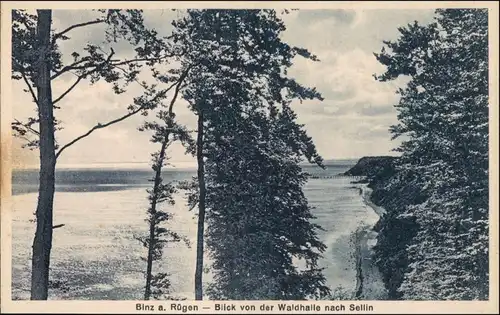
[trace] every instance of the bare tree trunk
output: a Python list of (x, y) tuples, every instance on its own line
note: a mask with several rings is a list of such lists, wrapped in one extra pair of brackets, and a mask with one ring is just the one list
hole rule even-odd
[(161, 148), (157, 166), (155, 175), (153, 193), (153, 197), (151, 203), (151, 214), (149, 242), (147, 263), (146, 280), (145, 293), (144, 297), (146, 301), (150, 299), (151, 291), (152, 267), (155, 237), (156, 217), (156, 207), (159, 196), (159, 188), (161, 181), (161, 177), (162, 167), (165, 156), (169, 136), (167, 135), (163, 143)]
[(146, 277), (146, 281), (144, 297), (145, 300), (150, 300), (151, 290), (152, 266), (153, 254), (152, 240), (154, 239), (154, 230), (155, 226), (154, 221), (151, 221), (150, 224), (149, 246), (148, 249), (147, 266)]
[(46, 300), (48, 297), (50, 255), (52, 243), (53, 221), (53, 203), (55, 187), (55, 165), (56, 161), (55, 154), (54, 120), (50, 76), (50, 48), (51, 10), (37, 10), (38, 14), (37, 29), (38, 51), (39, 56), (37, 68), (37, 77), (36, 77), (40, 127), (40, 170), (38, 203), (36, 213), (37, 226), (33, 244), (31, 290), (31, 300)]
[(204, 237), (205, 204), (206, 191), (204, 173), (205, 173), (203, 155), (203, 115), (200, 109), (198, 113), (197, 157), (198, 169), (199, 199), (199, 208), (197, 234), (197, 255), (196, 260), (195, 283), (195, 300), (202, 300), (203, 298), (202, 278), (203, 272)]

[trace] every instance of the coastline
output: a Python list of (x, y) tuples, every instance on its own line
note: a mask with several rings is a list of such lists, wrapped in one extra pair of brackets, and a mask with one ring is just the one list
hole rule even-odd
[(363, 202), (375, 212), (379, 218), (385, 214), (386, 210), (383, 208), (374, 204), (371, 200), (371, 197), (373, 190), (372, 188), (368, 187), (368, 184), (357, 184), (358, 186), (361, 190), (361, 194)]
[(387, 299), (387, 292), (380, 272), (372, 259), (373, 255), (373, 246), (376, 245), (378, 233), (373, 230), (374, 225), (377, 223), (381, 216), (385, 214), (386, 210), (373, 204), (370, 199), (372, 189), (365, 184), (356, 183), (355, 187), (360, 189), (360, 194), (364, 204), (373, 211), (375, 215), (372, 220), (357, 229), (355, 233), (356, 269), (357, 278), (355, 298), (359, 300), (383, 300)]

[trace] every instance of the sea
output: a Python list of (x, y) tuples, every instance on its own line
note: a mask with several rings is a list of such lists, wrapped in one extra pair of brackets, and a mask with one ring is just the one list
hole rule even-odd
[[(61, 168), (56, 171), (56, 190), (54, 202), (54, 225), (65, 224), (61, 228), (54, 229), (51, 259), (49, 300), (130, 300), (143, 299), (146, 265), (142, 258), (147, 253), (136, 237), (147, 235), (146, 211), (148, 204), (146, 189), (151, 186), (152, 170), (142, 167)], [(317, 234), (327, 247), (319, 262), (328, 285), (333, 290), (340, 289), (346, 292), (354, 292), (356, 287), (355, 247), (353, 243), (353, 236), (357, 229), (372, 224), (378, 219), (373, 210), (364, 203), (358, 186), (353, 183), (353, 178), (337, 175), (346, 171), (355, 164), (357, 160), (333, 160), (326, 163), (326, 169), (308, 165), (302, 166), (311, 176), (304, 188), (309, 204), (313, 207), (314, 221), (323, 228)], [(29, 299), (31, 259), (31, 248), (35, 231), (34, 214), (37, 202), (38, 170), (13, 170), (12, 186), (12, 299)], [(170, 273), (171, 295), (178, 298), (194, 299), (195, 244), (196, 242), (196, 213), (188, 210), (184, 193), (180, 192), (176, 197), (176, 204), (165, 209), (174, 215), (168, 227), (187, 238), (190, 244), (182, 243), (169, 244), (165, 247), (162, 261), (155, 265), (155, 270)], [(196, 173), (194, 168), (166, 168), (163, 175), (165, 181), (179, 181), (191, 179)], [(207, 269), (204, 279), (205, 286), (211, 281), (210, 260), (207, 255)]]

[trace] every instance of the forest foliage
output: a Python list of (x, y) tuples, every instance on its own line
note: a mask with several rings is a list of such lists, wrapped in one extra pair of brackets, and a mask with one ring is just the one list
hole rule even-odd
[(376, 189), (372, 198), (389, 212), (378, 224), (379, 240), (376, 249), (377, 261), (383, 273), (392, 298), (426, 300), (488, 300), (489, 281), (488, 250), (489, 243), (488, 222), (489, 199), (488, 170), (489, 142), (488, 101), (488, 11), (484, 9), (438, 9), (434, 22), (428, 25), (413, 24), (399, 28), (400, 36), (397, 41), (388, 41), (376, 58), (388, 70), (375, 78), (383, 83), (405, 75), (411, 79), (406, 87), (399, 90), (400, 100), (396, 107), (398, 111), (398, 123), (390, 128), (394, 138), (403, 137), (402, 145), (397, 149), (401, 154), (395, 165), (395, 175), (371, 182)]

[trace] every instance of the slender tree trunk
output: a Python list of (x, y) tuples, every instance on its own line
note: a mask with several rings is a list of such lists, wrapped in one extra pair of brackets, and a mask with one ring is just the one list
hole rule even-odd
[(161, 148), (154, 180), (153, 197), (151, 203), (151, 214), (149, 242), (147, 263), (146, 280), (145, 293), (144, 297), (146, 301), (150, 299), (151, 291), (152, 267), (155, 238), (154, 234), (156, 225), (156, 207), (159, 195), (159, 188), (161, 181), (161, 176), (162, 168), (169, 136), (167, 135), (163, 143)]
[(48, 297), (50, 255), (52, 243), (53, 221), (53, 203), (55, 187), (55, 161), (54, 120), (50, 76), (50, 63), (49, 59), (50, 47), (51, 10), (38, 10), (37, 35), (39, 54), (37, 69), (37, 90), (40, 131), (40, 170), (38, 203), (36, 213), (37, 226), (33, 243), (31, 290), (31, 300), (46, 300)]
[(204, 173), (205, 173), (203, 155), (203, 115), (201, 110), (198, 110), (198, 116), (197, 155), (198, 171), (199, 197), (199, 208), (197, 234), (197, 255), (196, 260), (195, 283), (195, 300), (202, 300), (203, 298), (202, 278), (203, 272), (204, 237), (205, 204), (206, 191)]
[(154, 238), (154, 232), (155, 224), (153, 218), (150, 223), (150, 229), (148, 253), (147, 262), (146, 281), (144, 297), (145, 300), (150, 300), (151, 290), (152, 266), (153, 250), (152, 246), (152, 242)]

